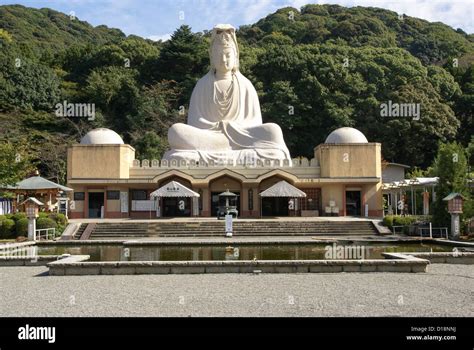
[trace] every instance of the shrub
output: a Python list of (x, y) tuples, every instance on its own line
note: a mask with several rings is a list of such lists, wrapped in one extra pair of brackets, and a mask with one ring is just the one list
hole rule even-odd
[(408, 216), (395, 216), (393, 220), (393, 225), (404, 226), (406, 226), (414, 223), (417, 219), (416, 217)]
[(383, 225), (389, 227), (391, 229), (392, 229), (394, 217), (393, 215), (388, 215), (383, 218)]
[(47, 217), (39, 217), (36, 221), (36, 228), (39, 229), (53, 228), (57, 228), (57, 223), (53, 220)]
[(49, 216), (49, 214), (45, 212), (39, 212), (38, 214), (38, 218), (48, 218)]
[(4, 220), (0, 221), (0, 238), (10, 238), (14, 235), (15, 229), (15, 221), (11, 219), (2, 219)]
[(67, 224), (67, 219), (65, 215), (61, 213), (52, 213), (48, 216), (58, 224), (58, 226), (66, 226)]
[(26, 215), (27, 214), (23, 212), (20, 212), (13, 214), (11, 218), (16, 222), (21, 219), (23, 219), (27, 218)]
[(28, 234), (28, 220), (27, 218), (23, 218), (16, 221), (16, 236), (27, 236)]
[(408, 226), (416, 222), (419, 219), (415, 216), (405, 216), (387, 215), (389, 216), (385, 216), (383, 220), (383, 224), (389, 228), (391, 231), (393, 228), (393, 226), (404, 226), (403, 231), (404, 233), (408, 234), (409, 230)]

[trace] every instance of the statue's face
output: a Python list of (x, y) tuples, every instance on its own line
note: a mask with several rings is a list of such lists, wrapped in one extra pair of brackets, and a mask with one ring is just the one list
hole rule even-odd
[(235, 67), (236, 61), (235, 53), (233, 48), (229, 47), (223, 49), (219, 47), (214, 50), (213, 55), (213, 61), (216, 69), (220, 71), (226, 71), (224, 72), (230, 71)]

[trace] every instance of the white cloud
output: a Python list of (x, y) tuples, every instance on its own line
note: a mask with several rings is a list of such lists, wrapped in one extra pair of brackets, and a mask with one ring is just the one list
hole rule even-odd
[(166, 41), (170, 39), (171, 37), (171, 33), (166, 33), (168, 34), (156, 35), (151, 35), (146, 38), (152, 40), (154, 41), (158, 41), (160, 40), (162, 41)]

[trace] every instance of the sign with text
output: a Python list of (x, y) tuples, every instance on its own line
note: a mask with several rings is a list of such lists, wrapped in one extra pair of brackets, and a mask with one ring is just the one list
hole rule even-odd
[(232, 225), (233, 223), (233, 219), (232, 215), (225, 215), (225, 232), (228, 233), (232, 233), (233, 229)]

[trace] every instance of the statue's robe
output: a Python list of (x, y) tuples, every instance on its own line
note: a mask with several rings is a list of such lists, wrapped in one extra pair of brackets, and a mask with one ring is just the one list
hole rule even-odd
[(225, 101), (219, 101), (219, 96), (216, 96), (216, 79), (214, 73), (210, 72), (199, 80), (194, 89), (191, 98), (187, 124), (175, 124), (170, 128), (168, 136), (169, 142), (172, 149), (165, 154), (164, 159), (171, 159), (204, 160), (207, 164), (211, 159), (216, 162), (233, 160), (235, 162), (249, 163), (258, 159), (287, 160), (291, 163), (290, 155), (284, 141), (280, 127), (273, 123), (262, 124), (262, 119), (259, 101), (256, 91), (251, 82), (238, 71), (233, 76), (233, 87), (230, 91), (232, 97)]

